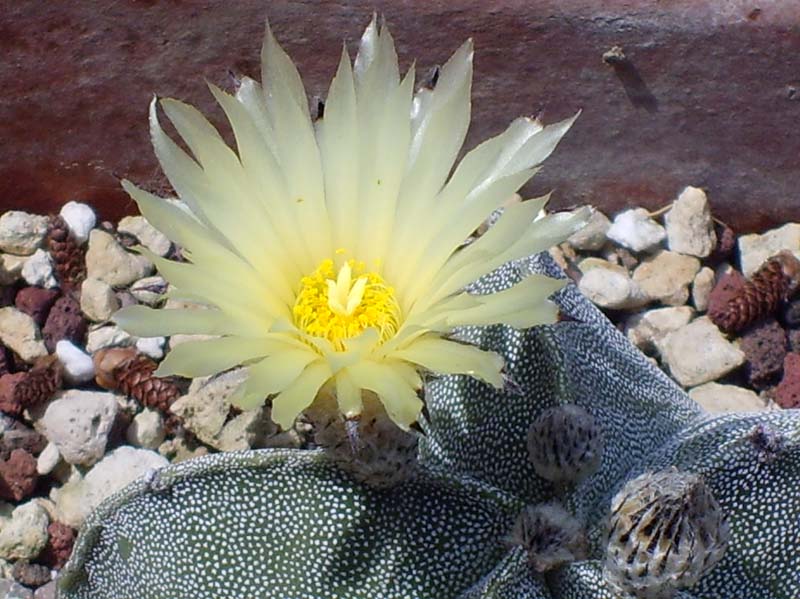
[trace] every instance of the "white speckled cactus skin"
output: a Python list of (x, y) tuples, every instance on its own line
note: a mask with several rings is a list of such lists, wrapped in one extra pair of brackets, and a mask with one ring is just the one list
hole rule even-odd
[[(677, 593), (678, 599), (798, 599), (800, 586), (800, 410), (710, 417), (637, 351), (570, 286), (555, 297), (569, 321), (522, 332), (500, 327), (465, 330), (463, 336), (504, 354), (511, 383), (503, 393), (466, 377), (445, 377), (430, 381), (427, 391), (430, 419), (420, 453), (422, 464), (416, 480), (384, 492), (364, 488), (327, 464), (320, 453), (284, 450), (215, 455), (165, 469), (149, 482), (140, 481), (109, 500), (89, 518), (59, 585), (59, 599), (418, 599), (614, 599), (603, 578), (603, 521), (613, 495), (633, 476), (671, 466), (701, 475), (728, 517), (731, 543), (721, 562), (692, 588)], [(542, 577), (532, 570), (522, 549), (504, 544), (516, 516), (525, 505), (551, 500), (555, 489), (538, 476), (527, 458), (526, 435), (530, 424), (546, 407), (573, 402), (588, 411), (602, 429), (606, 447), (599, 470), (568, 490), (561, 500), (587, 526), (589, 559), (556, 568)], [(481, 281), (474, 292), (506, 287), (531, 268), (557, 275), (549, 259), (542, 257), (507, 266)], [(769, 457), (754, 431), (759, 426), (782, 440)]]

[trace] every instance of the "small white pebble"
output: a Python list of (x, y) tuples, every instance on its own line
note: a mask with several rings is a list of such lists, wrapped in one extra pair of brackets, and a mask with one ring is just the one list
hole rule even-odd
[(60, 212), (60, 216), (65, 220), (75, 240), (82, 244), (88, 239), (90, 231), (93, 229), (96, 223), (96, 216), (92, 208), (86, 204), (74, 201), (70, 201), (63, 206)]
[(57, 282), (54, 276), (52, 261), (49, 254), (41, 249), (37, 249), (23, 264), (21, 273), (24, 280), (31, 286), (38, 286), (48, 288), (53, 288), (57, 286)]
[(37, 459), (37, 473), (42, 476), (49, 474), (57, 467), (61, 459), (57, 446), (50, 441)]
[(95, 375), (94, 365), (91, 357), (68, 340), (60, 340), (56, 346), (56, 355), (64, 368), (66, 378), (73, 383), (79, 383), (86, 382), (92, 379)]
[(164, 356), (164, 346), (166, 341), (165, 337), (148, 337), (144, 338), (139, 338), (135, 344), (138, 350), (152, 358), (158, 360)]

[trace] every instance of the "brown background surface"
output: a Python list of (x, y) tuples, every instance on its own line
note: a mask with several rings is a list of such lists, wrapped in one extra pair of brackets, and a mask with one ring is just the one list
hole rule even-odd
[[(0, 210), (15, 208), (47, 212), (74, 198), (98, 205), (104, 219), (135, 211), (116, 181), (123, 176), (156, 190), (165, 187), (148, 143), (146, 111), (152, 93), (189, 100), (219, 123), (223, 120), (204, 85), (204, 78), (230, 88), (233, 74), (256, 75), (264, 20), (268, 15), (277, 36), (298, 64), (310, 94), (324, 94), (344, 38), (354, 53), (358, 37), (374, 9), (384, 14), (393, 31), (404, 68), (416, 57), (419, 73), (444, 60), (466, 37), (473, 36), (476, 46), (473, 122), (467, 146), (500, 131), (515, 115), (543, 113), (545, 121), (560, 119), (582, 108), (583, 115), (530, 189), (531, 193), (552, 188), (558, 207), (590, 202), (610, 212), (635, 203), (657, 208), (671, 200), (686, 183), (707, 187), (717, 216), (744, 232), (800, 219), (800, 11), (799, 1), (675, 0), (671, 1), (507, 0), (355, 1), (351, 2), (180, 0), (54, 1), (0, 0)], [(601, 55), (615, 44), (622, 45), (630, 62), (615, 68), (602, 63)]]

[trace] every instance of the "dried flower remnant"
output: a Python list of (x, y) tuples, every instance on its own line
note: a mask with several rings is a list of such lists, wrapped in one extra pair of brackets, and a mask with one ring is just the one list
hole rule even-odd
[(526, 507), (518, 517), (509, 540), (514, 545), (521, 546), (526, 552), (530, 566), (537, 572), (542, 573), (567, 563), (587, 558), (587, 541), (584, 529), (578, 520), (557, 503), (546, 503)]
[[(149, 221), (182, 248), (188, 263), (179, 263), (146, 253), (180, 296), (209, 305), (209, 311), (155, 310), (141, 306), (126, 307), (114, 317), (121, 327), (141, 337), (185, 333), (219, 335), (217, 339), (183, 344), (172, 350), (158, 369), (158, 375), (206, 376), (245, 363), (250, 375), (231, 401), (243, 409), (259, 407), (270, 396), (272, 418), (285, 429), (320, 396), (335, 396), (335, 409), (353, 423), (371, 401), (379, 401), (392, 422), (407, 431), (423, 411), (421, 372), (464, 373), (501, 388), (503, 362), (497, 354), (447, 339), (456, 326), (501, 323), (520, 328), (555, 320), (556, 308), (546, 299), (565, 283), (533, 274), (509, 289), (486, 295), (470, 295), (464, 287), (507, 262), (542, 251), (566, 238), (586, 221), (588, 210), (536, 219), (546, 199), (529, 200), (508, 208), (495, 226), (477, 241), (462, 248), (464, 240), (534, 173), (572, 124), (573, 118), (547, 127), (529, 117), (515, 120), (505, 132), (475, 148), (453, 169), (469, 124), (473, 49), (468, 41), (440, 68), (435, 87), (414, 91), (414, 68), (401, 78), (391, 34), (373, 20), (363, 35), (355, 63), (344, 51), (319, 118), (313, 123), (299, 73), (268, 28), (262, 55), (262, 84), (244, 77), (234, 97), (211, 85), (234, 130), (238, 151), (234, 153), (196, 109), (169, 98), (151, 105), (151, 136), (164, 172), (193, 215), (126, 182), (124, 186)], [(158, 119), (159, 103), (191, 151), (191, 157), (165, 134)]]

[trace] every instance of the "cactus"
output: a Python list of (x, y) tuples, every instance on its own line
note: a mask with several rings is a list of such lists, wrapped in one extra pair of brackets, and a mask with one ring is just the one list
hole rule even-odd
[[(661, 512), (677, 514), (688, 522), (683, 539), (697, 530), (728, 544), (722, 557), (682, 548), (681, 563), (690, 563), (700, 578), (676, 576), (676, 585), (645, 589), (640, 596), (670, 596), (682, 599), (796, 599), (800, 594), (800, 493), (800, 412), (789, 410), (752, 414), (708, 415), (623, 338), (571, 285), (553, 297), (568, 320), (519, 332), (502, 326), (461, 330), (462, 338), (499, 352), (506, 358), (506, 390), (498, 390), (461, 375), (428, 380), (426, 390), (429, 415), (419, 447), (419, 465), (411, 479), (389, 489), (377, 489), (351, 479), (320, 451), (268, 450), (210, 456), (164, 468), (109, 499), (88, 519), (59, 582), (60, 599), (192, 599), (312, 597), (316, 599), (393, 598), (526, 599), (612, 599), (625, 596), (608, 577), (610, 511), (638, 488), (651, 491), (659, 472), (675, 469), (687, 476), (667, 489), (669, 503)], [(590, 415), (603, 435), (602, 455), (597, 469), (566, 485), (539, 477), (527, 451), (530, 425), (550, 407), (574, 404)], [(557, 560), (537, 561), (513, 535), (524, 512), (536, 516), (522, 537), (538, 547), (553, 547), (535, 535), (551, 523), (559, 539), (558, 522), (565, 520), (565, 539), (579, 538), (572, 517), (585, 529), (585, 545), (571, 554), (577, 561), (563, 563), (570, 552), (556, 549)], [(545, 255), (504, 266), (475, 285), (472, 292), (497, 291), (534, 270), (556, 276), (556, 268)], [(713, 506), (702, 526), (693, 524), (697, 506)], [(697, 491), (688, 515), (673, 507)], [(557, 493), (564, 512), (532, 507), (553, 502)], [(665, 542), (679, 533), (657, 535), (646, 534)], [(677, 562), (660, 559), (662, 570)], [(653, 580), (670, 578), (663, 570)]]

